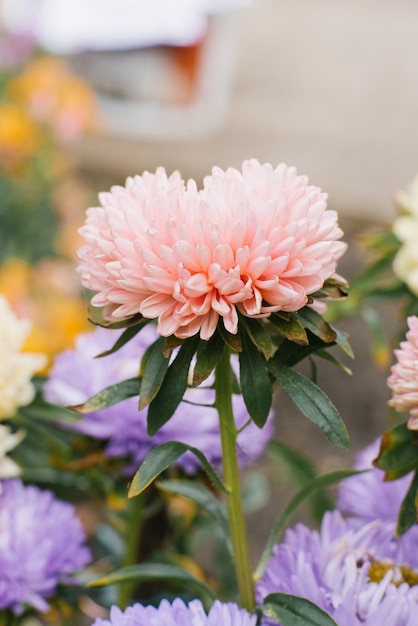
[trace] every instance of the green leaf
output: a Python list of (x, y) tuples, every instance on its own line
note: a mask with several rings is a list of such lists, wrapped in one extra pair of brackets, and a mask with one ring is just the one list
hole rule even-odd
[(268, 361), (268, 366), (273, 375), (285, 390), (296, 405), (306, 417), (321, 428), (325, 435), (332, 444), (341, 448), (347, 448), (349, 444), (349, 439), (347, 430), (336, 408), (326, 395), (317, 385), (301, 374), (285, 366), (280, 366), (272, 361)]
[(161, 386), (167, 371), (169, 364), (169, 359), (164, 354), (164, 348), (165, 338), (161, 337), (152, 344), (146, 350), (141, 360), (140, 373), (142, 379), (139, 402), (139, 409), (141, 410), (150, 404), (157, 394)]
[(274, 325), (279, 334), (285, 337), (290, 341), (302, 345), (307, 345), (309, 341), (305, 328), (295, 316), (290, 316), (287, 321), (277, 314), (273, 314), (269, 318), (269, 322)]
[(336, 333), (336, 338), (335, 343), (352, 359), (354, 359), (354, 354), (350, 345), (348, 341), (348, 334), (340, 330), (336, 329), (333, 326), (333, 329)]
[(416, 433), (407, 428), (407, 423), (402, 423), (385, 432), (381, 441), (381, 445), (378, 457), (372, 464), (389, 474), (393, 474), (399, 476), (410, 472), (418, 468), (418, 438)]
[(275, 524), (254, 574), (254, 580), (260, 580), (263, 575), (274, 546), (277, 542), (282, 532), (287, 525), (292, 515), (300, 505), (306, 498), (311, 496), (316, 492), (335, 484), (348, 477), (359, 474), (364, 473), (365, 470), (348, 470), (342, 469), (318, 476), (310, 481), (300, 490), (295, 495), (280, 514), (277, 519)]
[[(268, 445), (268, 450), (274, 454), (277, 458), (285, 463), (289, 469), (292, 476), (301, 488), (310, 481), (317, 477), (317, 472), (312, 462), (304, 455), (281, 441), (271, 440)], [(333, 502), (325, 491), (317, 491), (309, 500), (309, 505), (314, 519), (319, 522), (322, 518), (325, 512), (334, 508)]]
[[(377, 280), (389, 269), (391, 269), (395, 252), (394, 250), (392, 253), (384, 255), (371, 264), (355, 278), (351, 280), (351, 287), (350, 294), (357, 295), (357, 293), (361, 294), (368, 295), (370, 289), (375, 287)], [(399, 249), (399, 241), (397, 246)]]
[(94, 588), (129, 582), (164, 581), (175, 582), (183, 584), (192, 589), (200, 598), (213, 601), (216, 597), (215, 594), (205, 583), (194, 576), (186, 570), (176, 565), (168, 563), (143, 563), (121, 568), (111, 573), (89, 583), (88, 586)]
[(270, 359), (274, 351), (274, 346), (270, 336), (266, 330), (261, 320), (249, 318), (241, 316), (240, 319), (240, 327), (244, 327), (248, 336), (252, 342), (263, 355), (266, 360)]
[(401, 505), (399, 512), (397, 521), (396, 536), (399, 537), (417, 522), (418, 486), (418, 472), (415, 472), (411, 483)]
[(207, 379), (214, 369), (221, 358), (225, 345), (219, 333), (217, 332), (207, 341), (201, 341), (198, 348), (196, 362), (193, 373), (193, 386), (197, 386)]
[(338, 626), (331, 616), (312, 602), (304, 598), (283, 593), (274, 593), (267, 596), (260, 608), (263, 614), (270, 618), (278, 621), (283, 626)]
[(135, 336), (136, 336), (141, 329), (148, 324), (151, 320), (146, 318), (142, 318), (140, 322), (136, 324), (125, 329), (123, 333), (119, 337), (115, 343), (110, 349), (99, 354), (94, 358), (100, 358), (111, 354), (117, 351), (127, 343)]
[(226, 490), (221, 480), (216, 472), (203, 453), (198, 449), (181, 442), (174, 441), (170, 441), (153, 448), (147, 456), (133, 478), (129, 490), (128, 497), (133, 497), (140, 494), (164, 471), (181, 456), (188, 451), (192, 452), (199, 460), (211, 481), (218, 490), (226, 491)]
[(169, 367), (159, 390), (155, 397), (149, 405), (147, 417), (148, 434), (152, 436), (171, 418), (181, 401), (186, 391), (191, 361), (195, 353), (199, 340), (199, 336), (194, 336), (184, 342), (174, 360)]
[(253, 343), (249, 341), (245, 333), (242, 333), (241, 339), (243, 350), (239, 353), (240, 373), (240, 383), (243, 399), (250, 416), (257, 426), (262, 427), (266, 422), (272, 403), (272, 385), (266, 367), (266, 361)]
[(84, 414), (103, 409), (116, 404), (128, 398), (139, 395), (141, 380), (138, 376), (137, 378), (128, 379), (115, 384), (108, 387), (93, 396), (84, 403), (76, 406), (68, 407), (70, 408), (78, 413)]
[(213, 494), (207, 487), (195, 481), (183, 479), (185, 480), (167, 480), (158, 482), (157, 487), (166, 493), (178, 495), (191, 500), (206, 511), (216, 522), (223, 535), (232, 554), (232, 550), (229, 539), (229, 527), (228, 520), (224, 506)]
[(309, 345), (299, 345), (291, 341), (286, 340), (280, 345), (271, 361), (273, 361), (279, 365), (285, 365), (292, 367), (319, 350), (330, 347), (329, 344), (326, 344), (317, 337), (308, 331), (307, 335), (309, 341)]
[(335, 342), (337, 337), (336, 332), (322, 317), (322, 316), (310, 307), (306, 306), (304, 308), (298, 311), (297, 316), (304, 326), (321, 339), (324, 343), (329, 344)]
[(366, 322), (370, 330), (371, 336), (371, 346), (373, 357), (378, 366), (383, 369), (389, 366), (392, 352), (390, 345), (385, 333), (381, 318), (377, 312), (370, 308), (366, 307), (362, 310), (361, 315)]

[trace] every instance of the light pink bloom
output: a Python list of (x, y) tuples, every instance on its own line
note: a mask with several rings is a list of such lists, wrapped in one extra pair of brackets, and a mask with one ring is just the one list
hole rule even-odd
[(110, 192), (100, 194), (101, 207), (88, 209), (86, 223), (80, 231), (87, 244), (79, 252), (82, 285), (97, 293), (92, 300), (93, 306), (104, 307), (104, 318), (114, 321), (125, 320), (139, 312), (146, 318), (158, 319), (158, 332), (164, 336), (175, 335), (183, 339), (199, 333), (202, 339), (207, 339), (214, 333), (220, 316), (227, 331), (236, 334), (238, 329), (238, 311), (248, 317), (263, 317), (277, 311), (296, 311), (307, 303), (309, 295), (321, 288), (325, 280), (334, 274), (337, 262), (347, 245), (337, 240), (342, 236), (335, 212), (326, 209), (327, 196), (316, 187), (308, 185), (307, 177), (297, 175), (296, 169), (281, 163), (277, 168), (251, 160), (243, 163), (242, 170), (213, 168), (212, 175), (205, 178), (203, 191), (198, 191), (193, 180), (185, 185), (177, 171), (168, 178), (163, 168), (127, 180), (126, 187), (113, 187)]
[(414, 316), (409, 316), (407, 320), (409, 330), (406, 335), (406, 341), (400, 343), (400, 349), (393, 351), (398, 361), (391, 367), (391, 374), (386, 382), (392, 391), (392, 396), (388, 404), (393, 407), (399, 412), (409, 411), (410, 417), (408, 424), (409, 428), (416, 430), (418, 429), (418, 317)]

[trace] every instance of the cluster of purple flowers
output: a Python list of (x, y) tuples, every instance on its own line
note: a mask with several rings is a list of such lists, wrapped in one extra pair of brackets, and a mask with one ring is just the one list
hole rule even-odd
[(136, 604), (122, 612), (118, 607), (112, 607), (109, 620), (97, 619), (92, 626), (148, 626), (152, 624), (152, 626), (256, 626), (257, 617), (251, 614), (232, 603), (222, 603), (216, 600), (207, 615), (200, 600), (193, 600), (187, 605), (177, 597), (172, 604), (165, 600), (160, 603), (159, 607), (147, 606)]
[(18, 479), (0, 481), (0, 609), (9, 609), (16, 614), (21, 613), (28, 606), (42, 612), (47, 611), (49, 607), (46, 598), (53, 596), (59, 584), (75, 584), (74, 574), (90, 562), (91, 554), (85, 543), (85, 533), (72, 505), (57, 500), (51, 492), (41, 490), (34, 486), (24, 486)]
[[(77, 430), (98, 439), (107, 441), (105, 452), (110, 457), (122, 457), (128, 459), (125, 471), (127, 475), (134, 473), (152, 448), (168, 441), (179, 441), (200, 449), (214, 466), (221, 466), (221, 447), (217, 411), (214, 406), (215, 392), (211, 387), (212, 379), (208, 379), (201, 387), (188, 389), (183, 400), (173, 416), (151, 440), (147, 433), (147, 408), (138, 412), (138, 399), (134, 397), (107, 408), (87, 414), (74, 426)], [(75, 348), (62, 353), (56, 359), (45, 387), (45, 395), (48, 400), (57, 404), (68, 405), (80, 404), (109, 385), (134, 377), (138, 374), (140, 360), (145, 351), (158, 337), (155, 326), (150, 323), (119, 350), (103, 358), (93, 358), (111, 348), (121, 332), (99, 328), (78, 337)], [(237, 428), (242, 430), (238, 437), (238, 455), (241, 466), (252, 463), (262, 455), (270, 438), (273, 434), (272, 413), (263, 429), (259, 429), (250, 420), (241, 395), (233, 395), (234, 416)], [(195, 456), (187, 451), (177, 462), (189, 474), (195, 473), (200, 464)], [(233, 358), (232, 366), (238, 368), (237, 358)]]
[(340, 486), (338, 501), (339, 510), (325, 514), (320, 531), (313, 530), (301, 524), (287, 531), (283, 542), (275, 547), (263, 577), (257, 584), (257, 596), (260, 601), (269, 593), (282, 592), (306, 597), (328, 612), (340, 626), (380, 626), (385, 623), (394, 626), (411, 626), (418, 622), (418, 527), (413, 527), (397, 540), (395, 533), (397, 512), (409, 486), (411, 475), (396, 481), (384, 482), (384, 472), (371, 466), (378, 453), (379, 442), (376, 441), (358, 455), (354, 467), (370, 471), (346, 479)]

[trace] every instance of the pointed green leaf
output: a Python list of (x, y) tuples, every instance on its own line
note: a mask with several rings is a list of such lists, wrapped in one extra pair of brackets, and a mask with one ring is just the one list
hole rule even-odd
[(336, 333), (336, 338), (335, 342), (343, 351), (345, 353), (352, 359), (354, 359), (354, 354), (352, 349), (348, 341), (348, 334), (340, 330), (333, 328), (333, 329)]
[(84, 403), (76, 406), (68, 407), (70, 408), (78, 413), (84, 414), (99, 410), (116, 404), (128, 398), (139, 395), (140, 389), (141, 379), (137, 376), (136, 378), (128, 379), (115, 384), (108, 387), (93, 396)]
[(254, 574), (254, 580), (260, 580), (263, 575), (274, 546), (277, 542), (283, 530), (287, 526), (292, 515), (304, 500), (312, 495), (316, 492), (335, 484), (348, 477), (363, 473), (368, 470), (346, 470), (342, 469), (318, 476), (310, 481), (299, 491), (295, 495), (289, 502), (277, 518), (276, 522), (267, 542), (266, 547), (261, 557)]
[(147, 417), (148, 434), (152, 436), (171, 418), (181, 401), (186, 391), (191, 361), (195, 353), (199, 340), (199, 336), (194, 336), (184, 342), (174, 360), (168, 368), (166, 374), (158, 392), (152, 401), (149, 405)]
[(263, 614), (272, 619), (277, 621), (283, 626), (339, 626), (330, 615), (313, 603), (305, 598), (282, 593), (274, 593), (267, 596), (260, 608)]
[(240, 383), (243, 399), (250, 416), (257, 426), (262, 427), (266, 422), (272, 403), (272, 387), (266, 367), (266, 361), (256, 347), (247, 337), (243, 332), (241, 338), (243, 350), (239, 353), (240, 373)]
[(178, 495), (191, 500), (206, 511), (217, 523), (230, 549), (229, 534), (229, 525), (224, 505), (219, 501), (207, 487), (195, 481), (183, 479), (185, 480), (167, 480), (158, 482), (157, 487), (166, 493)]
[(207, 341), (201, 341), (198, 348), (196, 362), (193, 373), (193, 386), (197, 386), (207, 379), (214, 369), (221, 358), (225, 345), (219, 333), (217, 332)]
[(305, 306), (304, 308), (298, 311), (297, 315), (302, 324), (323, 341), (328, 344), (332, 343), (336, 341), (336, 332), (323, 318), (320, 314), (313, 310), (311, 307)]
[(348, 375), (352, 376), (352, 371), (340, 361), (331, 353), (325, 350), (320, 349), (315, 352), (315, 356), (319, 357), (330, 362), (338, 367)]
[[(268, 445), (268, 450), (272, 452), (278, 459), (283, 461), (289, 469), (292, 476), (301, 488), (310, 481), (317, 477), (317, 472), (313, 464), (307, 457), (283, 442), (284, 441), (271, 440)], [(319, 522), (327, 510), (331, 510), (334, 506), (332, 499), (327, 494), (325, 490), (315, 492), (315, 493), (309, 500), (309, 505), (314, 519)]]
[(170, 441), (155, 447), (151, 451), (147, 456), (134, 476), (129, 489), (128, 497), (134, 497), (141, 493), (164, 471), (187, 451), (191, 452), (198, 458), (211, 481), (217, 489), (225, 491), (225, 488), (217, 473), (202, 452), (198, 449), (181, 442), (175, 441)]
[(240, 319), (240, 328), (244, 327), (247, 334), (252, 342), (263, 355), (266, 360), (270, 359), (274, 351), (274, 346), (270, 337), (263, 324), (262, 320), (248, 318), (241, 316)]
[(347, 430), (336, 408), (330, 400), (325, 394), (317, 385), (301, 374), (285, 366), (279, 366), (271, 360), (268, 364), (269, 368), (273, 375), (285, 390), (296, 405), (306, 417), (321, 428), (325, 435), (332, 444), (341, 448), (347, 448), (349, 444), (349, 439)]
[(128, 582), (165, 581), (181, 583), (192, 589), (203, 599), (207, 599), (214, 600), (216, 596), (212, 590), (203, 582), (179, 566), (168, 563), (156, 563), (152, 562), (138, 564), (121, 568), (98, 579), (90, 582), (88, 586), (93, 588)]
[(399, 512), (397, 521), (396, 536), (399, 537), (410, 528), (418, 521), (417, 515), (418, 485), (418, 472), (415, 472), (412, 481), (401, 505)]
[(127, 343), (135, 336), (137, 335), (139, 331), (151, 321), (150, 319), (142, 318), (140, 322), (132, 326), (127, 327), (124, 331), (119, 337), (115, 343), (110, 349), (103, 352), (96, 356), (95, 358), (100, 358), (111, 354), (117, 351)]
[(140, 410), (148, 406), (157, 394), (161, 386), (167, 371), (169, 364), (169, 359), (164, 354), (164, 348), (165, 338), (161, 337), (152, 344), (146, 350), (141, 361), (140, 374), (142, 378), (139, 405)]
[(385, 432), (382, 438), (379, 454), (373, 464), (377, 467), (388, 473), (394, 473), (398, 476), (408, 473), (418, 468), (418, 438), (416, 433), (407, 428), (407, 423), (401, 423)]

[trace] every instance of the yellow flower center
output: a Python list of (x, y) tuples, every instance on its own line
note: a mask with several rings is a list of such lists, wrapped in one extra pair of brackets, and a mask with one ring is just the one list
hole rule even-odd
[(392, 564), (394, 563), (372, 562), (369, 568), (368, 575), (370, 581), (378, 583), (382, 580), (388, 571), (393, 570), (393, 575), (392, 582), (396, 587), (406, 582), (411, 587), (418, 585), (418, 573), (408, 566)]

